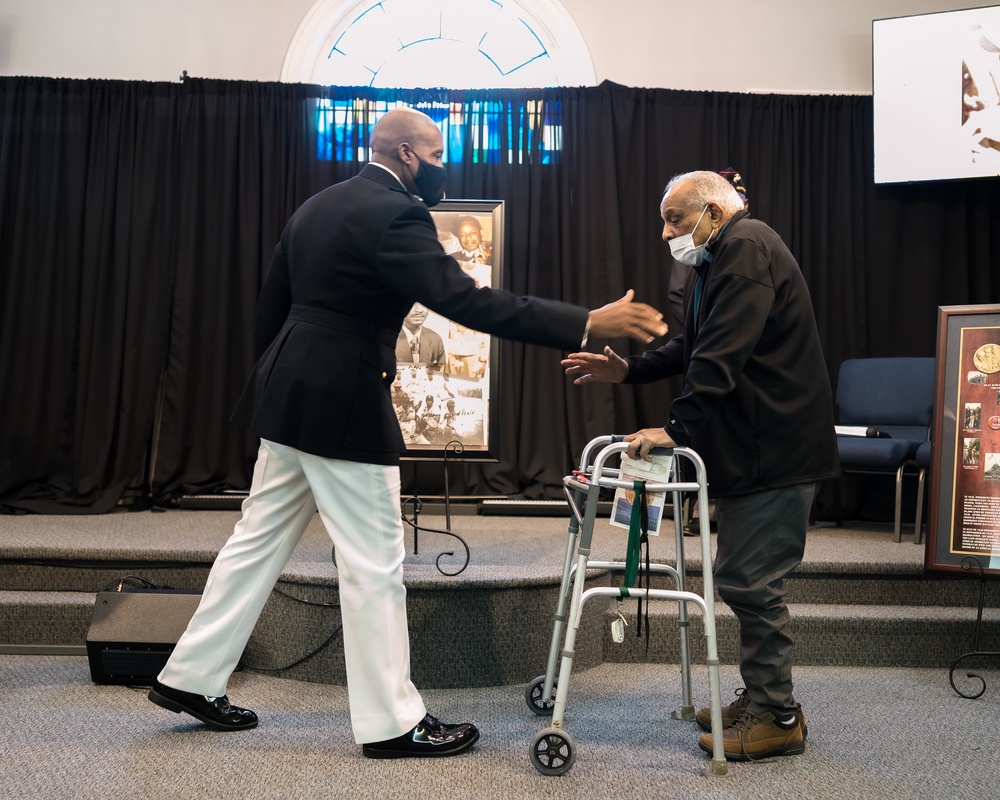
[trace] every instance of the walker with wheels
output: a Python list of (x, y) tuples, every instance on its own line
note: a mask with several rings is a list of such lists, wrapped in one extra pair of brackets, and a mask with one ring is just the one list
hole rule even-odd
[[(670, 458), (666, 483), (645, 482), (642, 488), (649, 492), (664, 492), (671, 497), (676, 544), (676, 567), (664, 564), (648, 564), (649, 572), (671, 576), (677, 589), (634, 588), (633, 584), (638, 557), (631, 535), (626, 562), (590, 561), (592, 539), (601, 489), (640, 489), (638, 483), (621, 479), (622, 470), (608, 465), (608, 459), (628, 449), (620, 435), (594, 438), (585, 448), (578, 469), (562, 480), (571, 512), (563, 575), (558, 600), (546, 673), (530, 683), (525, 692), (526, 703), (536, 715), (552, 717), (550, 726), (536, 733), (528, 750), (532, 764), (543, 775), (564, 775), (573, 765), (577, 757), (575, 742), (563, 727), (576, 639), (584, 604), (593, 597), (637, 598), (677, 602), (681, 665), (682, 706), (671, 713), (674, 719), (693, 720), (696, 712), (692, 699), (688, 604), (701, 608), (707, 648), (712, 741), (711, 774), (724, 776), (728, 771), (723, 748), (719, 664), (716, 639), (710, 532), (705, 466), (696, 452), (684, 447), (654, 449), (651, 454)], [(685, 497), (697, 496), (704, 596), (685, 590), (683, 511)], [(625, 584), (619, 588), (606, 586), (583, 589), (588, 568), (625, 573)], [(680, 466), (685, 461), (695, 469), (695, 482), (682, 482)]]

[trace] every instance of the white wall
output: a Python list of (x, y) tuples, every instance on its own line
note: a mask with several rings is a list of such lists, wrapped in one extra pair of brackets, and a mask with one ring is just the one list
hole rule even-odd
[[(962, 0), (716, 0), (712, 3), (683, 0), (561, 0), (588, 42), (598, 81), (607, 80), (631, 86), (700, 90), (870, 94), (871, 90), (871, 20), (880, 18), (989, 5)], [(60, 77), (176, 81), (183, 70), (195, 77), (279, 81), (284, 56), (300, 23), (314, 4), (314, 0), (0, 0), (0, 74)]]

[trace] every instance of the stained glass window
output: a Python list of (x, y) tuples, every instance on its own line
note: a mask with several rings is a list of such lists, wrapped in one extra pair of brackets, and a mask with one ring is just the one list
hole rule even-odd
[[(361, 86), (383, 89), (439, 88), (474, 89), (591, 85), (595, 82), (592, 63), (578, 28), (556, 0), (349, 0), (320, 0), (303, 22), (287, 56), (282, 79), (344, 87)], [(473, 163), (553, 163), (561, 147), (561, 121), (557, 102), (526, 101), (516, 106), (491, 102), (437, 103), (419, 106), (438, 123), (444, 136), (447, 162), (461, 159), (469, 147)], [(365, 161), (369, 129), (382, 113), (401, 102), (358, 100), (321, 100), (317, 106), (317, 158)]]
[[(466, 147), (470, 147), (472, 163), (555, 163), (561, 148), (561, 124), (558, 101), (487, 101), (418, 103), (415, 107), (429, 115), (442, 130), (445, 148), (443, 161), (463, 161)], [(317, 101), (317, 158), (321, 160), (355, 161), (364, 162), (370, 159), (368, 144), (371, 128), (382, 114), (392, 108), (403, 105), (402, 101), (373, 100), (357, 98), (352, 100), (321, 99)]]

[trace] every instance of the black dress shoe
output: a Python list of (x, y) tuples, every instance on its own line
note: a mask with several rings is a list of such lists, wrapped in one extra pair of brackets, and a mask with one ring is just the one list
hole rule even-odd
[(157, 681), (147, 696), (153, 703), (176, 713), (185, 712), (214, 729), (224, 731), (246, 730), (258, 726), (258, 717), (253, 711), (230, 705), (226, 696), (212, 698), (178, 690), (162, 684)]
[(370, 758), (436, 757), (442, 757), (456, 755), (468, 749), (478, 740), (480, 733), (477, 727), (469, 723), (453, 725), (442, 723), (428, 713), (422, 721), (407, 733), (389, 740), (363, 744), (363, 756)]

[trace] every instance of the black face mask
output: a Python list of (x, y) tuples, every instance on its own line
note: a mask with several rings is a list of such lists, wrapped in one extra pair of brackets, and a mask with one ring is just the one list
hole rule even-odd
[(422, 160), (418, 155), (419, 168), (414, 180), (418, 193), (426, 206), (432, 207), (440, 203), (445, 196), (445, 189), (447, 173), (444, 167), (436, 166)]

